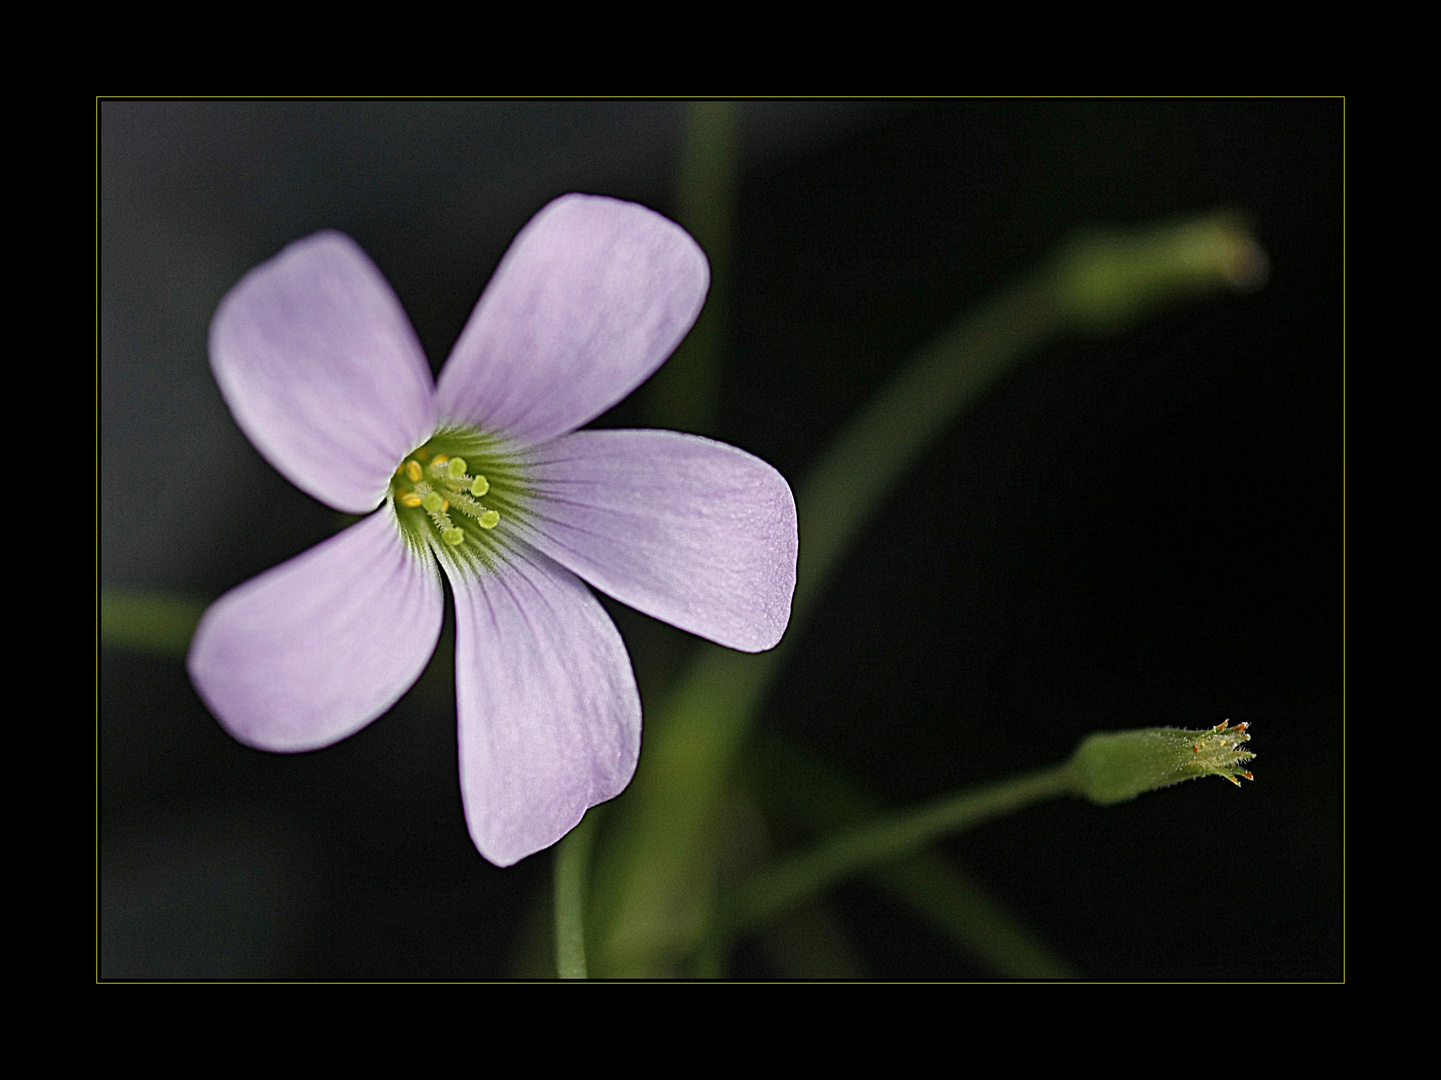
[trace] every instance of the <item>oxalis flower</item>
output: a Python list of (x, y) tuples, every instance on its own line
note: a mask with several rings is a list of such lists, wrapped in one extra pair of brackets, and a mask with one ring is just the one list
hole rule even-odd
[(226, 594), (206, 612), (191, 645), (188, 668), (201, 697), (230, 733), (247, 745), (282, 752), (314, 750), (344, 739), (384, 713), (417, 679), (435, 648), (442, 622), (444, 569), (455, 597), (460, 781), (469, 831), (482, 856), (503, 867), (556, 842), (593, 805), (618, 795), (634, 774), (640, 748), (641, 705), (625, 644), (585, 581), (632, 607), (726, 646), (751, 652), (773, 648), (786, 628), (795, 581), (798, 524), (791, 489), (776, 470), (740, 449), (666, 430), (575, 430), (629, 394), (671, 354), (702, 308), (710, 277), (704, 254), (684, 230), (641, 206), (605, 198), (569, 194), (547, 205), (516, 238), (472, 314), (436, 383), (402, 307), (379, 271), (351, 239), (331, 231), (301, 240), (246, 275), (222, 300), (210, 329), (211, 366), (235, 420), (270, 463), (302, 490), (341, 512), (374, 513), (331, 539)]

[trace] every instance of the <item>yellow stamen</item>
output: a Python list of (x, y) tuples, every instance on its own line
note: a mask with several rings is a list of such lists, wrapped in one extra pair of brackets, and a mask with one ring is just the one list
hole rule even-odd
[(421, 506), (422, 500), (419, 495), (412, 491), (404, 494), (400, 496), (400, 501), (403, 506), (411, 508)]
[(420, 464), (417, 461), (413, 460), (406, 464), (405, 469), (407, 477), (413, 482), (417, 482), (421, 480), (422, 476), (422, 472)]

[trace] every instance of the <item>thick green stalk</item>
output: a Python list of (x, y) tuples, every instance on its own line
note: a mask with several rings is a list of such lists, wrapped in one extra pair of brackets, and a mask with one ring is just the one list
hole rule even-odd
[(554, 893), (555, 949), (558, 976), (562, 979), (584, 979), (588, 977), (584, 933), (584, 913), (597, 811), (591, 810), (582, 820), (557, 846), (554, 862)]

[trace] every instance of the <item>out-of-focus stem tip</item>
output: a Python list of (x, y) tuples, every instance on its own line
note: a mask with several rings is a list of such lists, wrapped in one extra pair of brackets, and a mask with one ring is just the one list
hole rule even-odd
[(1249, 292), (1261, 288), (1269, 277), (1270, 259), (1238, 214), (1223, 212), (1135, 231), (1098, 231), (1082, 234), (1063, 250), (1055, 271), (1056, 299), (1065, 317), (1091, 331), (1106, 332), (1127, 328), (1156, 303), (1189, 295), (1202, 295), (1220, 288)]

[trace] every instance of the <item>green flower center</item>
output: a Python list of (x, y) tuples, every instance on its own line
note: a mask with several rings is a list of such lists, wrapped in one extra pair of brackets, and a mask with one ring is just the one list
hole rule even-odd
[(428, 548), (450, 563), (492, 569), (514, 542), (514, 527), (526, 518), (529, 494), (520, 464), (499, 439), (465, 428), (447, 428), (439, 431), (400, 462), (390, 482), (388, 495), (407, 543), (417, 550)]

